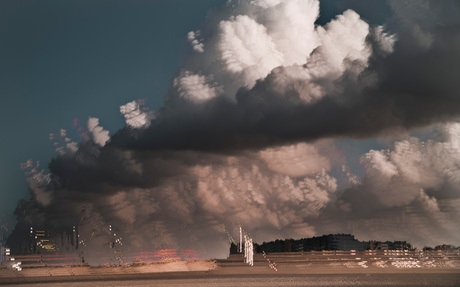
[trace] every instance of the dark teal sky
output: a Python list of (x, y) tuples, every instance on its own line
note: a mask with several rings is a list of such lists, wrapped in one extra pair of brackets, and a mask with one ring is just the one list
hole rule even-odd
[(40, 161), (45, 169), (50, 159), (56, 155), (55, 148), (48, 138), (50, 133), (58, 133), (61, 128), (67, 129), (73, 140), (78, 140), (76, 133), (72, 133), (72, 120), (77, 117), (83, 125), (89, 116), (98, 117), (102, 126), (112, 134), (125, 124), (119, 112), (119, 106), (135, 99), (146, 99), (148, 106), (155, 108), (162, 105), (162, 98), (168, 88), (169, 80), (184, 62), (191, 49), (185, 37), (189, 31), (199, 29), (204, 22), (209, 9), (221, 6), (226, 0), (209, 0), (191, 1), (187, 0), (125, 1), (109, 0), (47, 1), (1, 0), (0, 5), (0, 83), (2, 135), (0, 145), (0, 217), (13, 211), (19, 199), (28, 195), (26, 179), (18, 165), (30, 158)]

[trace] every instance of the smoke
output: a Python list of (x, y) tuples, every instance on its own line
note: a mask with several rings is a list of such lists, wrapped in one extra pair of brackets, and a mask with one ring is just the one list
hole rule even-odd
[(383, 239), (413, 240), (415, 244), (433, 244), (458, 241), (458, 228), (454, 224), (459, 217), (458, 168), (459, 124), (439, 125), (440, 137), (426, 142), (414, 137), (395, 142), (391, 149), (369, 151), (360, 158), (364, 174), (359, 178), (351, 172), (344, 155), (348, 151), (337, 148), (336, 142), (345, 137), (360, 138), (394, 134), (431, 124), (456, 120), (459, 115), (459, 91), (460, 43), (457, 18), (449, 16), (459, 10), (457, 3), (428, 1), (415, 17), (410, 5), (391, 4), (395, 15), (384, 27), (367, 23), (355, 11), (347, 10), (324, 26), (314, 25), (319, 13), (319, 1), (300, 1), (255, 0), (251, 1), (230, 1), (210, 18), (201, 31), (187, 34), (195, 53), (172, 81), (163, 107), (153, 113), (142, 109), (138, 100), (119, 107), (127, 125), (109, 138), (96, 118), (89, 118), (88, 129), (92, 136), (84, 138), (76, 150), (65, 150), (49, 164), (50, 174), (38, 173), (37, 181), (31, 181), (31, 199), (18, 205), (19, 223), (15, 230), (31, 225), (58, 231), (77, 226), (85, 253), (106, 248), (110, 235), (107, 230), (110, 224), (123, 239), (124, 247), (133, 250), (152, 248), (158, 242), (173, 248), (193, 248), (201, 251), (203, 256), (224, 257), (228, 248), (222, 223), (236, 235), (236, 224), (242, 224), (256, 242), (288, 237), (299, 238), (326, 233), (355, 232), (359, 239)]

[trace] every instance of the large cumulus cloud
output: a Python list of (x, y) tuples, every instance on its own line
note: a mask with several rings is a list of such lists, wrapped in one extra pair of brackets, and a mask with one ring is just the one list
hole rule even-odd
[[(273, 9), (280, 9), (279, 13), (285, 13), (288, 5), (298, 5), (296, 12), (307, 8), (315, 10), (314, 1), (284, 1), (266, 10), (253, 5), (247, 15), (221, 21), (208, 40), (205, 53), (198, 53), (184, 68), (186, 72), (179, 74), (175, 81), (182, 82), (191, 76), (213, 79), (212, 85), (202, 81), (187, 85), (189, 91), (199, 90), (208, 101), (192, 102), (195, 92), (186, 93), (173, 87), (168, 97), (166, 106), (160, 111), (161, 121), (153, 122), (151, 127), (134, 138), (130, 129), (121, 130), (114, 138), (114, 144), (137, 148), (156, 149), (160, 148), (223, 149), (257, 148), (331, 136), (369, 137), (392, 131), (396, 129), (407, 130), (432, 123), (454, 119), (458, 116), (458, 98), (459, 83), (456, 78), (460, 61), (460, 40), (457, 31), (458, 22), (451, 21), (436, 25), (422, 25), (432, 17), (414, 17), (401, 22), (399, 15), (405, 6), (397, 5), (397, 13), (391, 25), (371, 27), (350, 9), (323, 27), (316, 27), (312, 24), (318, 14), (312, 14), (310, 24), (311, 30), (306, 31), (293, 42), (289, 42), (292, 47), (302, 46), (304, 54), (288, 61), (290, 53), (281, 47), (288, 41), (267, 27), (278, 26), (271, 22), (283, 17), (260, 17), (266, 12), (269, 16)], [(235, 31), (265, 35), (270, 42), (256, 41), (265, 49), (272, 47), (270, 51), (259, 51), (257, 47), (247, 47), (247, 54), (242, 47), (233, 49), (244, 54), (232, 54), (227, 62), (225, 56), (230, 48), (220, 43), (226, 39), (226, 30), (221, 27), (227, 25), (244, 25)], [(412, 39), (425, 26), (431, 40), (429, 48)], [(244, 34), (228, 40), (236, 45), (241, 42), (249, 45), (256, 36)], [(289, 13), (284, 16), (296, 19), (298, 13)], [(435, 9), (438, 5), (434, 2), (426, 2)], [(303, 47), (306, 42), (310, 43), (309, 49)], [(220, 93), (216, 93), (215, 85), (219, 87)], [(260, 57), (253, 60), (252, 53)], [(244, 42), (238, 37), (249, 38)]]
[[(120, 107), (128, 125), (110, 137), (98, 124), (97, 119), (91, 118), (88, 127), (93, 137), (84, 138), (77, 149), (69, 149), (50, 162), (50, 175), (31, 171), (32, 199), (21, 203), (17, 211), (21, 221), (16, 229), (29, 225), (62, 231), (76, 224), (87, 251), (102, 248), (110, 236), (107, 226), (111, 225), (131, 250), (152, 248), (156, 242), (175, 248), (197, 248), (206, 256), (225, 256), (227, 249), (223, 224), (233, 233), (239, 223), (258, 241), (287, 237), (305, 237), (324, 232), (356, 232), (361, 238), (382, 239), (384, 234), (425, 244), (457, 239), (449, 230), (454, 219), (458, 219), (457, 158), (448, 156), (458, 151), (458, 125), (440, 125), (439, 132), (445, 137), (426, 142), (415, 138), (397, 141), (392, 149), (370, 151), (362, 156), (363, 177), (352, 176), (343, 154), (347, 152), (336, 147), (335, 142), (345, 137), (364, 138), (410, 131), (414, 128), (456, 119), (460, 112), (459, 92), (460, 42), (457, 19), (451, 15), (458, 12), (458, 3), (427, 1), (419, 12), (425, 17), (412, 15), (413, 4), (389, 3), (395, 14), (385, 26), (365, 22), (355, 11), (347, 10), (324, 26), (314, 25), (319, 13), (319, 2), (312, 0), (259, 0), (255, 1), (231, 1), (209, 19), (207, 27), (187, 34), (195, 53), (172, 81), (164, 106), (153, 113), (142, 110), (137, 100)], [(423, 241), (427, 232), (438, 231), (439, 236)], [(35, 173), (41, 181), (33, 181)]]

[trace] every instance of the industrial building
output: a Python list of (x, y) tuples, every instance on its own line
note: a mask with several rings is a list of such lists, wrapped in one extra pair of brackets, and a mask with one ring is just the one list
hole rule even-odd
[[(296, 240), (292, 239), (278, 240), (263, 243), (259, 245), (254, 244), (255, 252), (261, 253), (264, 252), (268, 253), (281, 252), (291, 252), (314, 251), (331, 250), (344, 251), (357, 250), (355, 251), (372, 250), (413, 250), (411, 244), (404, 241), (387, 241), (383, 242), (377, 241), (358, 241), (352, 234), (331, 234), (308, 238), (304, 238)], [(230, 251), (231, 254), (236, 254), (237, 250), (236, 246), (231, 246)]]

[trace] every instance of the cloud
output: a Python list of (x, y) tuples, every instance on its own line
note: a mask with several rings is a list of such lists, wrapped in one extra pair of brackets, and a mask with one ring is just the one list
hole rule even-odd
[(68, 142), (66, 145), (67, 150), (69, 150), (71, 152), (76, 152), (78, 149), (78, 143), (76, 142)]
[(324, 169), (329, 171), (331, 166), (329, 159), (325, 156), (320, 154), (318, 149), (315, 145), (302, 143), (294, 145), (277, 147), (278, 148), (270, 148), (260, 151), (259, 153), (261, 157), (266, 163), (269, 169), (277, 173), (287, 175), (291, 177), (299, 177), (314, 174), (312, 173), (317, 173)]
[(99, 119), (97, 118), (90, 117), (88, 120), (88, 131), (92, 134), (94, 142), (100, 146), (103, 147), (110, 139), (109, 134), (110, 133), (102, 128), (104, 127), (99, 126)]
[(380, 203), (388, 207), (410, 205), (420, 194), (420, 190), (440, 198), (460, 196), (456, 188), (452, 189), (460, 180), (460, 172), (457, 167), (460, 163), (459, 150), (456, 143), (460, 134), (460, 124), (452, 123), (439, 127), (441, 141), (431, 140), (427, 142), (423, 142), (413, 136), (405, 140), (395, 142), (392, 149), (380, 150), (381, 151), (371, 150), (360, 158), (366, 174), (361, 188), (374, 194)]
[(369, 35), (373, 38), (376, 48), (376, 52), (381, 54), (379, 55), (381, 55), (385, 56), (394, 52), (394, 45), (396, 41), (396, 35), (394, 34), (389, 34), (389, 33), (385, 31), (383, 26), (378, 26), (373, 28), (373, 33)]
[[(153, 242), (167, 243), (170, 248), (194, 248), (199, 250), (203, 256), (224, 256), (227, 252), (227, 241), (221, 229), (222, 224), (233, 229), (240, 223), (253, 233), (257, 240), (275, 239), (277, 235), (291, 234), (295, 237), (314, 234), (314, 228), (305, 221), (306, 217), (318, 215), (326, 206), (337, 189), (337, 180), (324, 170), (312, 171), (306, 176), (291, 177), (271, 171), (257, 153), (251, 153), (239, 157), (219, 155), (211, 156), (207, 154), (176, 152), (167, 157), (141, 157), (119, 150), (112, 150), (112, 156), (92, 154), (90, 148), (84, 146), (89, 143), (79, 145), (79, 153), (54, 161), (50, 166), (52, 176), (46, 188), (54, 200), (43, 206), (21, 210), (34, 219), (34, 225), (55, 230), (65, 230), (83, 218), (79, 226), (79, 233), (86, 246), (83, 252), (88, 253), (94, 252), (107, 235), (104, 231), (110, 223), (123, 238), (124, 242), (133, 248), (149, 248)], [(46, 220), (48, 215), (60, 213), (62, 219)], [(162, 178), (161, 182), (151, 181), (152, 175)], [(38, 200), (39, 194), (34, 194), (34, 200)], [(90, 240), (94, 231), (97, 237)], [(66, 209), (60, 207), (65, 203)]]
[(53, 144), (56, 147), (55, 150), (59, 155), (63, 155), (67, 153), (73, 153), (77, 152), (78, 148), (78, 143), (72, 140), (67, 134), (67, 130), (61, 128), (59, 133), (60, 137), (58, 138), (57, 139), (54, 133), (49, 134), (49, 139), (50, 141), (54, 141)]
[(263, 78), (275, 67), (282, 64), (282, 54), (277, 51), (271, 38), (267, 33), (266, 28), (247, 15), (239, 15), (227, 21), (223, 21), (219, 24), (220, 32), (220, 40), (218, 44), (219, 53), (224, 69), (231, 73), (237, 73), (244, 74), (244, 85), (252, 87), (257, 79)]
[[(336, 74), (340, 76), (347, 69), (345, 60), (352, 61), (360, 61), (364, 69), (367, 65), (367, 61), (371, 53), (369, 45), (365, 42), (369, 32), (369, 25), (361, 19), (357, 13), (351, 10), (347, 10), (341, 15), (337, 16), (337, 18), (329, 23), (324, 28), (320, 26), (317, 29), (318, 34), (321, 41), (319, 48), (321, 60), (325, 62), (319, 71), (313, 71), (318, 76), (322, 76), (325, 74)], [(311, 63), (311, 67), (316, 70), (315, 63)]]
[(203, 29), (200, 38), (200, 42), (207, 47), (205, 53), (195, 53), (190, 59), (189, 63), (185, 65), (184, 69), (196, 74), (213, 75), (214, 79), (225, 91), (225, 96), (231, 99), (235, 99), (236, 91), (243, 86), (252, 87), (258, 79), (262, 79), (274, 68), (287, 65), (304, 64), (308, 56), (318, 45), (318, 41), (314, 25), (319, 12), (319, 1), (283, 1), (279, 2), (247, 1), (230, 1), (222, 11), (209, 20), (210, 24)]
[(195, 31), (197, 32), (191, 31), (190, 31), (187, 36), (187, 38), (191, 43), (194, 51), (201, 53), (205, 52), (204, 51), (204, 44), (200, 42), (200, 41), (196, 38), (200, 36), (200, 31)]
[(407, 240), (419, 247), (444, 243), (456, 244), (460, 238), (458, 224), (460, 191), (458, 184), (460, 177), (460, 162), (458, 140), (460, 133), (460, 123), (451, 123), (437, 127), (438, 136), (425, 141), (413, 137), (395, 142), (391, 148), (378, 151), (372, 150), (362, 156), (361, 161), (364, 168), (364, 175), (359, 183), (357, 182), (341, 193), (324, 211), (315, 227), (327, 233), (334, 229), (341, 229), (348, 232), (352, 231), (362, 240), (374, 239), (381, 240)]
[(32, 193), (34, 200), (39, 204), (44, 207), (48, 206), (51, 202), (52, 198), (52, 194), (50, 189), (51, 178), (50, 174), (45, 173), (44, 169), (39, 170), (40, 165), (39, 161), (35, 162), (29, 159), (20, 165), (21, 168), (27, 176), (27, 180), (29, 184), (29, 188)]
[[(121, 131), (113, 137), (113, 144), (133, 148), (207, 149), (220, 150), (251, 148), (263, 148), (273, 145), (293, 144), (298, 141), (307, 141), (325, 137), (345, 136), (359, 138), (376, 136), (390, 133), (394, 130), (407, 130), (458, 117), (459, 111), (456, 104), (460, 100), (455, 91), (459, 90), (459, 82), (452, 76), (457, 74), (460, 60), (460, 45), (452, 25), (437, 26), (431, 33), (436, 36), (430, 49), (421, 48), (415, 43), (410, 43), (392, 34), (390, 24), (386, 33), (380, 25), (370, 28), (356, 13), (348, 10), (323, 27), (311, 25), (312, 33), (311, 52), (305, 50), (301, 63), (286, 60), (286, 55), (277, 43), (283, 39), (270, 25), (286, 29), (288, 34), (293, 32), (277, 22), (280, 18), (267, 17), (276, 11), (285, 14), (290, 4), (302, 11), (299, 1), (287, 1), (266, 9), (259, 6), (249, 5), (246, 15), (242, 14), (219, 22), (217, 30), (219, 37), (207, 39), (207, 52), (194, 56), (186, 66), (187, 74), (177, 79), (188, 79), (205, 100), (201, 100), (199, 105), (178, 103), (171, 99), (158, 114), (160, 120), (144, 131), (133, 141), (130, 131)], [(224, 91), (215, 97), (212, 88), (202, 83), (208, 81), (211, 74), (214, 84)], [(404, 34), (413, 32), (404, 26), (394, 30)], [(312, 24), (318, 14), (308, 14)], [(188, 85), (184, 83), (181, 92), (185, 96)], [(178, 95), (173, 89), (168, 97), (172, 98)], [(300, 46), (304, 45), (303, 38), (296, 38)], [(291, 20), (297, 19), (297, 14), (288, 14)], [(260, 39), (252, 44), (247, 38)], [(176, 80), (175, 88), (182, 84), (180, 80)], [(313, 7), (316, 1), (305, 1)], [(298, 46), (294, 43), (290, 43), (293, 50)], [(228, 58), (222, 56), (228, 52)], [(259, 48), (258, 43), (265, 43)]]
[[(93, 140), (84, 139), (73, 153), (65, 153), (52, 160), (48, 180), (32, 187), (32, 198), (18, 207), (17, 213), (22, 219), (33, 218), (33, 224), (54, 230), (65, 230), (81, 221), (79, 233), (85, 241), (87, 254), (99, 249), (108, 239), (107, 227), (110, 223), (127, 245), (133, 248), (152, 248), (152, 242), (166, 243), (173, 248), (197, 248), (207, 256), (222, 257), (227, 254), (226, 236), (221, 229), (222, 223), (234, 233), (239, 222), (251, 233), (256, 241), (287, 237), (306, 237), (323, 233), (354, 232), (360, 239), (407, 240), (420, 244), (458, 240), (458, 180), (460, 129), (457, 123), (439, 127), (440, 138), (424, 141), (415, 137), (399, 140), (389, 149), (370, 150), (361, 157), (363, 177), (357, 178), (350, 169), (334, 142), (343, 138), (367, 138), (454, 120), (459, 116), (459, 91), (460, 43), (456, 27), (459, 21), (449, 16), (441, 26), (430, 14), (413, 16), (408, 5), (394, 6), (395, 16), (384, 26), (365, 22), (357, 13), (347, 10), (324, 26), (315, 26), (319, 11), (319, 1), (286, 1), (267, 0), (263, 1), (231, 1), (197, 34), (187, 35), (197, 48), (207, 48), (194, 53), (172, 82), (163, 107), (153, 114), (142, 108), (142, 102), (132, 101), (120, 107), (127, 125), (109, 138), (96, 118), (90, 118), (87, 125)], [(420, 10), (422, 14), (444, 4), (432, 1), (428, 10)], [(435, 10), (444, 15), (445, 9)]]
[(148, 127), (150, 124), (150, 119), (154, 118), (152, 113), (142, 111), (141, 106), (138, 101), (133, 101), (121, 106), (120, 107), (120, 113), (125, 117), (126, 123), (129, 127), (136, 129)]
[(190, 73), (192, 72), (185, 71), (173, 80), (173, 85), (177, 90), (180, 97), (194, 102), (200, 102), (215, 98), (218, 94), (222, 93), (222, 89), (214, 83), (212, 75), (206, 76)]

